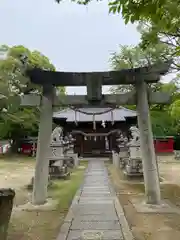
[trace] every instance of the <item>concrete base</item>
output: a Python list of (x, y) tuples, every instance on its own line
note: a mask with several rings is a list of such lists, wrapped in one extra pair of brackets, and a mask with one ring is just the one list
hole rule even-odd
[(175, 206), (163, 200), (162, 199), (161, 204), (157, 205), (150, 204), (146, 204), (145, 201), (142, 200), (142, 198), (138, 199), (137, 198), (132, 200), (132, 203), (135, 208), (137, 212), (142, 213), (173, 213), (180, 214), (180, 210)]
[(49, 199), (48, 199), (46, 203), (42, 205), (34, 205), (30, 202), (27, 203), (23, 205), (18, 206), (13, 209), (13, 211), (30, 211), (28, 212), (33, 211), (52, 211), (57, 209), (58, 200), (57, 202), (57, 200)]

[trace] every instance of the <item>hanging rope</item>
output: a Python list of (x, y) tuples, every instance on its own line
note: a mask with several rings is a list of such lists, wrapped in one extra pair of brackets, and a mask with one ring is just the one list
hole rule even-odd
[(74, 111), (75, 111), (75, 122), (76, 126), (78, 124), (77, 121), (77, 112), (87, 115), (93, 115), (93, 130), (96, 130), (96, 126), (95, 115), (99, 115), (104, 114), (110, 112), (111, 112), (111, 117), (112, 125), (114, 125), (114, 121), (113, 110), (116, 108), (111, 108), (101, 112), (95, 112), (97, 113), (93, 112), (88, 112), (81, 110), (77, 108), (72, 107), (70, 106), (69, 108)]
[(93, 112), (87, 112), (79, 109), (77, 108), (71, 107), (69, 108), (75, 111), (79, 112), (83, 114), (90, 115), (99, 115), (104, 114), (110, 112), (111, 112), (116, 108), (111, 108), (101, 112), (95, 112), (97, 113)]

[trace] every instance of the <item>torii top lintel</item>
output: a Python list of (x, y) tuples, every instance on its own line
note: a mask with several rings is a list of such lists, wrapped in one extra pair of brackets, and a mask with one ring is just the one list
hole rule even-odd
[(31, 69), (26, 71), (27, 76), (30, 77), (31, 82), (37, 84), (42, 85), (51, 84), (55, 86), (87, 86), (87, 80), (96, 80), (101, 81), (102, 85), (110, 85), (131, 84), (135, 84), (140, 78), (149, 83), (154, 83), (160, 80), (161, 75), (165, 75), (168, 71), (171, 65), (171, 61), (166, 61), (168, 62), (158, 63), (150, 66), (131, 69), (125, 69), (117, 71), (94, 72), (61, 72), (49, 71), (36, 68)]

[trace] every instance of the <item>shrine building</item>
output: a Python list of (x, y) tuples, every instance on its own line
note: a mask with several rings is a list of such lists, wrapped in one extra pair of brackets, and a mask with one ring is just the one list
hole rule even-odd
[(108, 156), (111, 154), (112, 150), (116, 148), (117, 144), (116, 139), (119, 134), (119, 129), (124, 136), (128, 136), (130, 126), (137, 124), (137, 116), (136, 111), (131, 110), (123, 107), (115, 108), (106, 107), (104, 108), (93, 107), (89, 108), (79, 108), (75, 109), (71, 108), (66, 109), (53, 113), (53, 121), (54, 123), (63, 127), (64, 135), (70, 133), (74, 136), (75, 140), (74, 147), (75, 152), (81, 157), (96, 156)]

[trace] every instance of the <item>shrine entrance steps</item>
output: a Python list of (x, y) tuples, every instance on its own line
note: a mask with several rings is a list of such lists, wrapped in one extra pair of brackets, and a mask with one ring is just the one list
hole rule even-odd
[(108, 173), (103, 160), (99, 161), (97, 160), (90, 160), (87, 168), (85, 174), (84, 182), (80, 188), (79, 192), (76, 195), (71, 206), (62, 226), (57, 240), (113, 240), (132, 240), (133, 238), (122, 209), (114, 191), (109, 180)]

